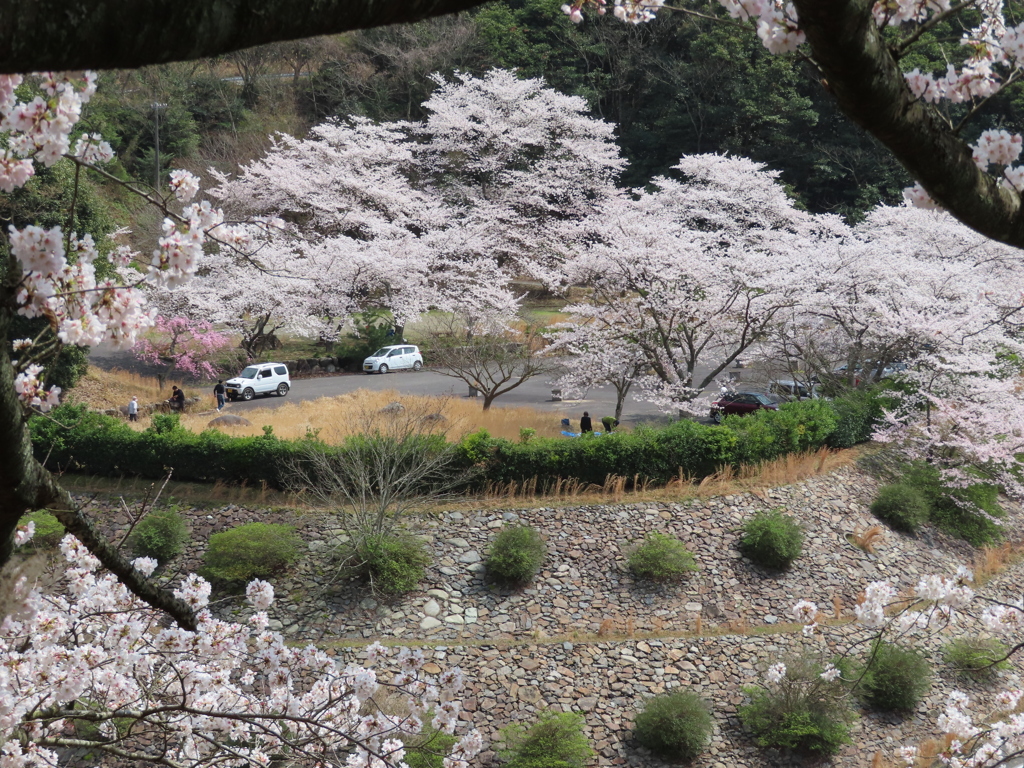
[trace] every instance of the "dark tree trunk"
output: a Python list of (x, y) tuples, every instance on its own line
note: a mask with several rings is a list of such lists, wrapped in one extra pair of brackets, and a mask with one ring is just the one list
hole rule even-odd
[(823, 86), (833, 94), (841, 110), (881, 142), (938, 203), (966, 225), (991, 238), (1016, 246), (1024, 246), (1024, 218), (1019, 193), (998, 186), (995, 179), (979, 170), (972, 159), (972, 151), (932, 107), (913, 97), (894, 54), (890, 51), (870, 13), (875, 0), (793, 0), (815, 61), (825, 75)]

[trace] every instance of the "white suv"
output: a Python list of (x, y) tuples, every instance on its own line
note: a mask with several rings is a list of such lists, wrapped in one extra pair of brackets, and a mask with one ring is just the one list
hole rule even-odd
[(394, 345), (381, 348), (364, 360), (363, 369), (365, 373), (377, 372), (385, 375), (389, 370), (410, 369), (418, 371), (423, 367), (423, 359), (417, 346), (407, 345)]
[(278, 396), (285, 396), (290, 388), (290, 379), (287, 367), (281, 363), (262, 363), (248, 366), (238, 376), (227, 381), (225, 385), (227, 397), (231, 400), (241, 399), (247, 401), (252, 400), (256, 394), (263, 394), (268, 395), (275, 392)]

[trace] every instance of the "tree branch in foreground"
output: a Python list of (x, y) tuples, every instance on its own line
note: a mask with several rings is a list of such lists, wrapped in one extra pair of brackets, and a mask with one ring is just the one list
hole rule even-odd
[(311, 0), (303, 3), (290, 0), (157, 0), (110, 0), (100, 3), (83, 0), (0, 0), (0, 73), (93, 69), (134, 68), (153, 64), (210, 57), (262, 44), (408, 22), (457, 12), (482, 4), (483, 0)]
[(1024, 246), (1024, 217), (1019, 193), (1000, 187), (996, 179), (980, 170), (972, 160), (972, 150), (925, 103), (914, 98), (871, 13), (874, 0), (795, 0), (801, 26), (813, 51), (814, 60), (826, 77), (826, 87), (833, 93), (842, 112), (877, 138), (925, 189), (933, 199), (963, 223), (990, 238), (1019, 247)]

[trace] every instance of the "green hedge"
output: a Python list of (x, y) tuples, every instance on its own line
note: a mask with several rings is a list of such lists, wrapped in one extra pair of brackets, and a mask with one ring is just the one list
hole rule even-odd
[[(662, 485), (681, 473), (697, 479), (708, 475), (723, 465), (763, 462), (789, 453), (831, 445), (849, 445), (869, 439), (878, 409), (877, 400), (856, 392), (856, 400), (812, 400), (783, 404), (778, 411), (761, 411), (745, 418), (729, 417), (721, 427), (684, 420), (659, 429), (640, 426), (634, 431), (576, 438), (534, 438), (524, 443), (492, 438), (483, 432), (468, 436), (458, 445), (462, 466), (481, 465), (478, 482), (519, 483), (537, 477), (542, 484), (562, 477), (602, 485), (610, 474)], [(223, 482), (284, 488), (284, 469), (308, 444), (303, 440), (282, 440), (273, 436), (231, 437), (213, 429), (195, 435), (167, 419), (142, 432), (133, 431), (123, 420), (88, 412), (83, 406), (60, 406), (47, 417), (29, 420), (37, 457), (51, 469), (114, 477), (129, 476), (160, 478), (172, 467), (176, 481)]]

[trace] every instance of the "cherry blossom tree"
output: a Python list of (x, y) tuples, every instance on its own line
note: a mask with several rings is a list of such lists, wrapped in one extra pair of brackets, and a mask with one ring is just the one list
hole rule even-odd
[[(790, 614), (794, 621), (804, 625), (804, 635), (824, 634), (827, 639), (845, 647), (847, 656), (859, 648), (871, 648), (876, 641), (918, 642), (947, 630), (1007, 639), (1010, 645), (1006, 658), (1018, 653), (1024, 646), (1020, 640), (1024, 619), (1024, 603), (978, 593), (973, 585), (974, 575), (962, 565), (955, 575), (934, 574), (923, 576), (913, 585), (901, 585), (885, 580), (869, 583), (855, 609), (853, 630), (826, 623), (814, 602), (802, 600), (793, 605)], [(963, 692), (954, 689), (948, 694), (945, 709), (936, 719), (937, 732), (954, 736), (936, 753), (922, 753), (918, 746), (904, 746), (894, 749), (892, 757), (908, 767), (937, 764), (971, 768), (992, 768), (1003, 765), (1014, 765), (1024, 754), (1024, 721), (1017, 710), (1024, 693), (1021, 689), (1003, 689), (984, 697), (986, 706), (979, 712)], [(786, 664), (774, 664), (765, 674), (767, 687), (777, 686), (786, 674)], [(830, 663), (820, 675), (825, 679), (836, 679), (842, 673)], [(859, 680), (846, 681), (855, 687)], [(994, 664), (1006, 659), (992, 659)]]
[[(210, 323), (192, 321), (182, 317), (169, 318), (157, 316), (153, 330), (160, 335), (156, 338), (144, 338), (131, 349), (138, 360), (151, 364), (165, 367), (165, 371), (179, 371), (193, 378), (215, 378), (217, 370), (209, 359), (212, 354), (230, 343), (229, 338), (214, 330)], [(159, 377), (162, 384), (165, 373)]]
[[(587, 225), (590, 241), (566, 267), (564, 282), (594, 286), (590, 298), (567, 307), (578, 333), (584, 338), (592, 334), (630, 347), (642, 356), (644, 373), (636, 379), (646, 396), (671, 411), (690, 401), (766, 333), (780, 310), (798, 305), (809, 284), (805, 266), (812, 252), (846, 233), (840, 222), (830, 217), (813, 217), (795, 209), (775, 180), (775, 175), (749, 160), (711, 155), (684, 157), (676, 168), (686, 179), (682, 181), (660, 178), (652, 183), (656, 191), (622, 195), (597, 223)], [(709, 373), (695, 381), (698, 364), (706, 365)]]
[[(1017, 166), (1022, 138), (1003, 130), (986, 130), (973, 146), (963, 138), (964, 127), (996, 92), (1018, 83), (1024, 26), (1007, 23), (1002, 2), (955, 3), (950, 0), (838, 0), (795, 0), (789, 3), (760, 0), (718, 0), (731, 19), (749, 24), (771, 53), (784, 54), (801, 51), (820, 74), (822, 83), (835, 98), (841, 110), (885, 145), (920, 184), (906, 193), (916, 205), (941, 205), (966, 224), (989, 237), (1017, 246), (1024, 244), (1024, 224), (1020, 212), (1023, 173)], [(948, 20), (964, 30), (959, 45), (944, 52), (957, 60), (941, 72), (904, 71), (901, 61), (918, 46), (932, 44), (927, 33)], [(614, 0), (614, 15), (634, 24), (653, 20), (664, 0)], [(574, 0), (562, 7), (574, 22), (583, 21), (582, 9), (590, 7), (604, 14), (606, 0)], [(704, 12), (685, 3), (679, 10), (708, 17)], [(967, 109), (944, 111), (938, 107), (963, 104)]]
[(567, 96), (547, 87), (542, 79), (521, 79), (508, 70), (494, 69), (479, 78), (460, 73), (451, 83), (437, 77), (438, 88), (423, 106), (428, 115), (413, 131), (420, 141), (415, 146), (418, 165), (456, 215), (485, 226), (492, 233), (491, 252), (513, 277), (520, 273), (539, 275), (561, 263), (575, 233), (570, 225), (597, 213), (616, 192), (615, 180), (625, 164), (614, 141), (612, 124), (590, 117), (584, 99)]
[(871, 282), (878, 290), (861, 296), (842, 311), (853, 326), (857, 318), (871, 318), (870, 333), (876, 344), (907, 350), (908, 370), (899, 374), (911, 387), (878, 437), (895, 443), (909, 458), (925, 458), (946, 470), (947, 478), (969, 483), (965, 470), (986, 472), (1010, 494), (1024, 499), (1018, 457), (1024, 449), (1024, 401), (1020, 388), (1023, 348), (1020, 333), (1024, 310), (1024, 271), (1017, 250), (986, 239), (941, 213), (902, 208), (877, 210), (858, 230), (856, 271), (870, 270), (867, 254), (875, 254), (876, 266), (888, 265), (885, 273), (877, 272)]
[(395, 325), (395, 336), (402, 337), (404, 326), (430, 308), (514, 312), (516, 301), (494, 259), (492, 228), (463, 218), (428, 187), (413, 184), (412, 179), (422, 175), (406, 125), (372, 123), (361, 118), (318, 125), (306, 140), (281, 135), (267, 156), (242, 169), (237, 178), (220, 177), (220, 186), (215, 191), (229, 208), (243, 214), (277, 214), (287, 221), (293, 237), (259, 253), (260, 266), (274, 277), (283, 325), (328, 341), (335, 340), (349, 318), (356, 313), (387, 310)]
[[(104, 342), (130, 348), (140, 331), (152, 325), (154, 315), (144, 307), (144, 294), (136, 287), (96, 277), (97, 248), (91, 236), (53, 228), (10, 226), (5, 233), (9, 255), (0, 288), (0, 563), (8, 561), (19, 517), (29, 509), (49, 508), (131, 591), (174, 616), (183, 627), (194, 627), (194, 615), (185, 603), (152, 584), (99, 535), (71, 498), (34, 459), (25, 421), (33, 412), (45, 411), (59, 399), (59, 392), (40, 383), (44, 368), (65, 343), (92, 346)], [(20, 76), (0, 76), (0, 127), (7, 139), (0, 158), (0, 189), (7, 191), (24, 184), (33, 174), (36, 162), (51, 165), (62, 157), (127, 188), (164, 213), (163, 233), (149, 258), (121, 248), (114, 251), (113, 260), (121, 265), (135, 259), (143, 281), (166, 286), (181, 285), (191, 276), (206, 243), (216, 241), (224, 249), (250, 250), (275, 226), (267, 221), (241, 225), (228, 223), (208, 202), (191, 203), (199, 189), (197, 177), (183, 171), (171, 172), (171, 195), (145, 191), (116, 179), (99, 166), (113, 157), (109, 146), (97, 135), (81, 135), (71, 149), (72, 135), (84, 105), (95, 91), (95, 75), (48, 73), (26, 81)], [(9, 339), (8, 330), (14, 314), (45, 319), (48, 326), (34, 339)], [(21, 86), (38, 94), (29, 101), (20, 101), (15, 91)]]
[(614, 418), (620, 421), (625, 401), (634, 383), (645, 372), (646, 360), (642, 350), (603, 327), (599, 329), (593, 324), (575, 324), (556, 332), (552, 344), (544, 350), (547, 355), (566, 354), (570, 356), (564, 371), (554, 383), (562, 390), (563, 396), (572, 399), (583, 399), (592, 387), (612, 386), (616, 393)]
[(430, 331), (432, 361), (438, 373), (458, 379), (483, 397), (483, 410), (489, 410), (495, 399), (513, 390), (532, 378), (550, 373), (554, 365), (551, 359), (536, 352), (544, 344), (538, 328), (494, 314), (473, 317), (454, 313), (443, 317), (436, 318)]
[[(7, 598), (6, 617), (0, 624), (0, 648), (7, 672), (0, 679), (0, 756), (12, 768), (62, 765), (61, 750), (86, 749), (118, 760), (180, 768), (199, 765), (264, 766), (283, 758), (323, 765), (361, 767), (402, 765), (407, 743), (430, 727), (452, 735), (458, 725), (462, 676), (457, 667), (432, 677), (424, 672), (424, 653), (402, 648), (389, 675), (372, 668), (390, 653), (377, 643), (366, 650), (368, 666), (340, 664), (315, 646), (293, 647), (267, 628), (275, 591), (268, 582), (252, 581), (245, 592), (251, 614), (243, 624), (217, 620), (209, 610), (210, 585), (195, 575), (187, 575), (174, 592), (198, 616), (194, 630), (165, 626), (162, 615), (131, 593), (72, 535), (61, 543), (66, 589), (58, 594), (41, 591), (37, 580), (22, 572)], [(468, 731), (445, 759), (445, 768), (465, 768), (482, 746), (479, 732)], [(148, 577), (158, 563), (142, 557), (131, 565)], [(31, 537), (32, 523), (18, 533), (19, 543)]]

